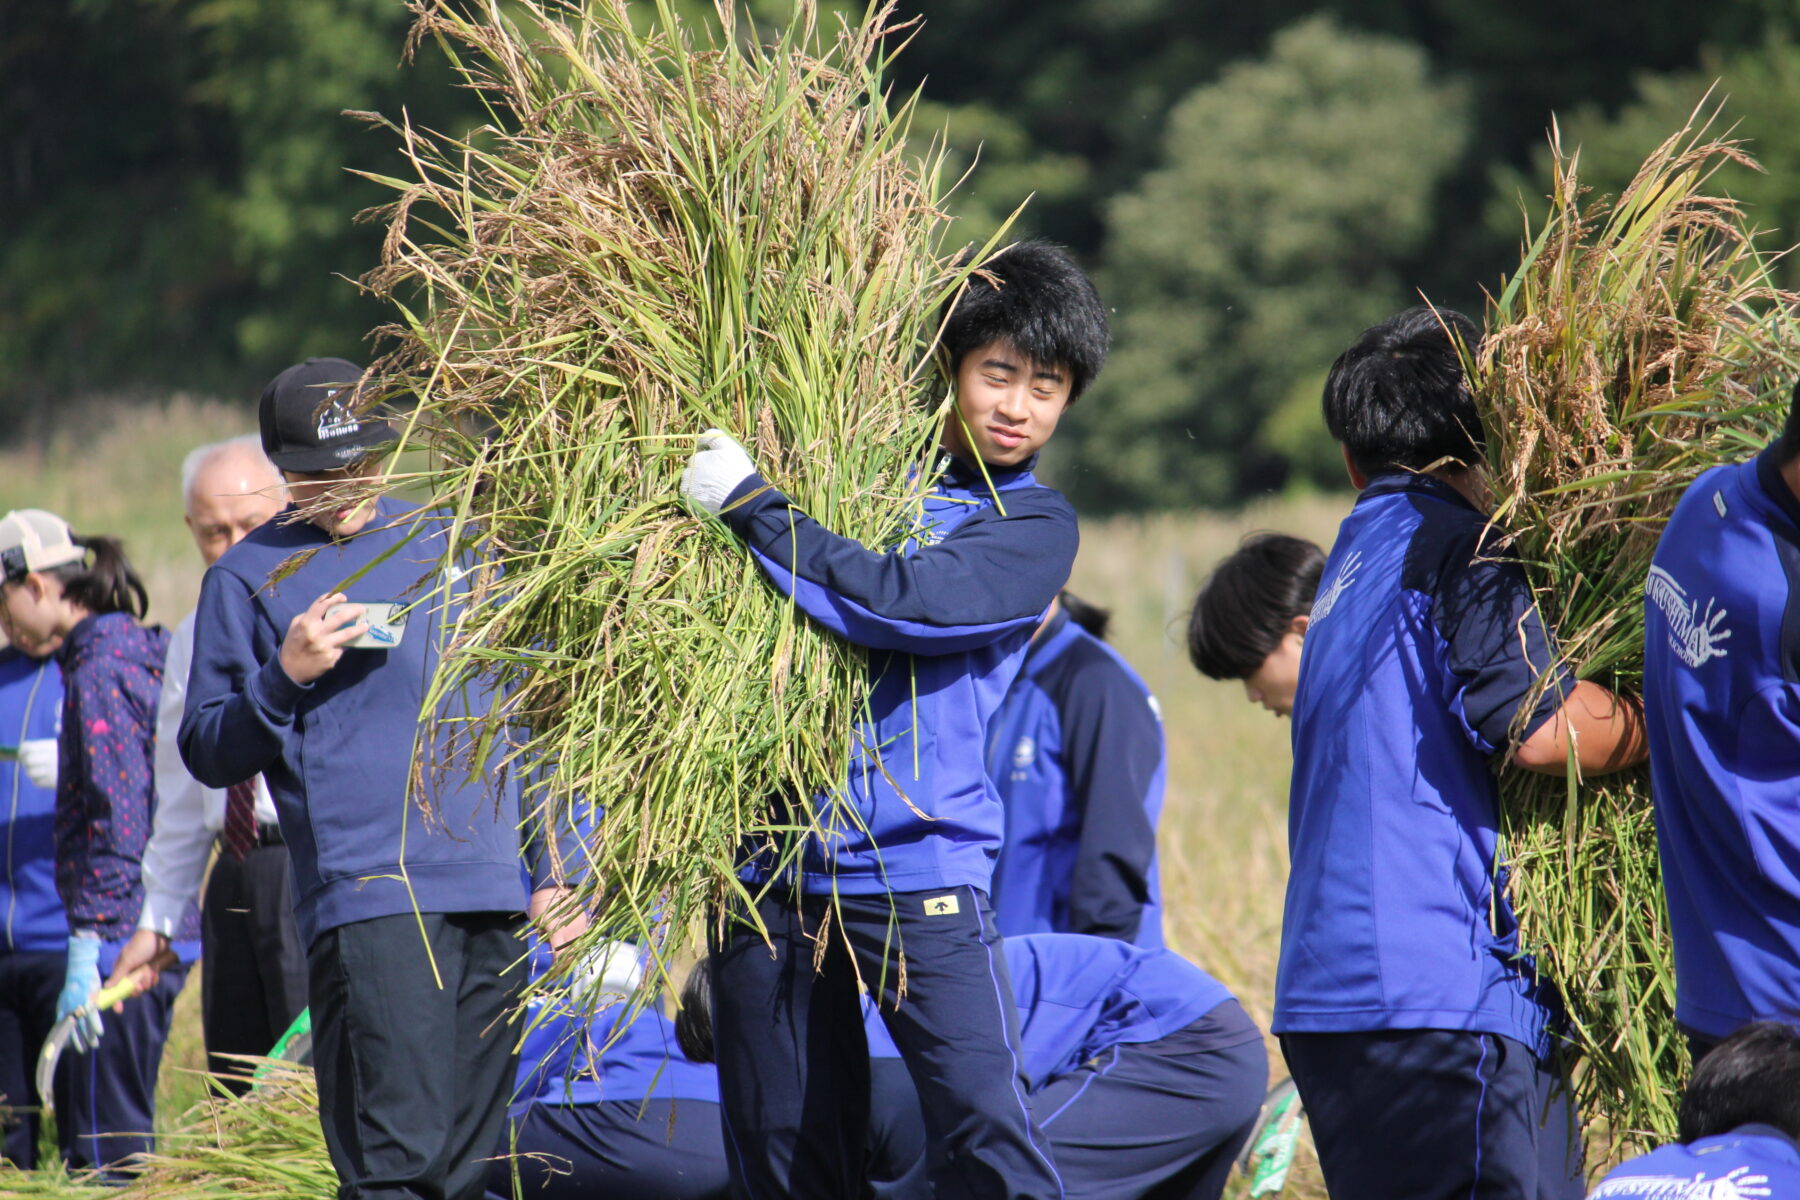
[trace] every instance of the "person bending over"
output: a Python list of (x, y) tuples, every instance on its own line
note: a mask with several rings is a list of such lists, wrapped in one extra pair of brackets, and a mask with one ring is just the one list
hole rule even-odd
[(1031, 642), (1019, 674), (989, 725), (988, 772), (1005, 811), (1004, 838), (994, 872), (991, 897), (996, 925), (1002, 937), (1037, 932), (1089, 933), (1156, 947), (1163, 944), (1161, 893), (1156, 856), (1156, 825), (1162, 806), (1166, 756), (1159, 707), (1141, 678), (1104, 639), (1109, 613), (1064, 591)]
[(1188, 624), (1189, 658), (1197, 670), (1211, 680), (1242, 682), (1247, 699), (1279, 717), (1290, 716), (1299, 678), (1301, 651), (1325, 559), (1324, 551), (1309, 541), (1280, 533), (1255, 533), (1245, 538), (1237, 551), (1219, 563), (1196, 596)]
[(1757, 1022), (1742, 1028), (1723, 1041), (1696, 1066), (1679, 1111), (1679, 1141), (1615, 1167), (1589, 1194), (1589, 1200), (1768, 1200), (1800, 1196), (1800, 1029), (1790, 1022)]
[(56, 645), (65, 685), (59, 737), (55, 815), (56, 883), (70, 927), (64, 983), (55, 1004), (57, 1020), (88, 1007), (71, 1048), (59, 1063), (56, 1108), (63, 1156), (71, 1169), (103, 1168), (103, 1178), (120, 1182), (127, 1160), (154, 1150), (155, 1090), (176, 998), (199, 951), (199, 915), (191, 902), (175, 915), (172, 940), (181, 962), (150, 979), (144, 992), (111, 1011), (93, 1012), (89, 1003), (135, 928), (146, 896), (140, 866), (158, 803), (154, 782), (155, 722), (169, 634), (162, 628), (140, 624), (147, 611), (147, 593), (116, 538), (76, 536), (62, 519), (40, 510), (22, 510), (0, 519), (0, 617), (10, 641), (25, 648)]

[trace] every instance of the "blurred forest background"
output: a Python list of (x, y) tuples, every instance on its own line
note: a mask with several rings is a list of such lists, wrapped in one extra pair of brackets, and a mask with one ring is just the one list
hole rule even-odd
[[(902, 0), (924, 22), (894, 69), (897, 85), (923, 88), (919, 134), (945, 130), (965, 163), (979, 151), (980, 166), (956, 201), (960, 237), (979, 239), (1029, 194), (1022, 229), (1067, 243), (1094, 270), (1115, 313), (1116, 357), (1098, 386), (1072, 413), (1048, 472), (1088, 515), (1242, 504), (1271, 493), (1334, 485), (1342, 473), (1316, 412), (1328, 362), (1360, 328), (1421, 296), (1478, 314), (1483, 290), (1517, 262), (1524, 221), (1543, 207), (1546, 131), (1554, 113), (1596, 187), (1614, 191), (1718, 80), (1726, 115), (1769, 170), (1722, 180), (1780, 246), (1800, 238), (1800, 0), (1262, 0)], [(403, 174), (392, 135), (342, 114), (367, 109), (458, 132), (480, 123), (480, 110), (432, 46), (403, 62), (408, 16), (401, 0), (8, 0), (0, 14), (0, 441), (39, 439), (84, 403), (197, 392), (250, 402), (275, 369), (310, 354), (368, 358), (367, 332), (386, 315), (349, 282), (376, 262), (378, 229), (353, 218), (387, 194), (352, 170)], [(790, 0), (750, 0), (764, 26), (786, 18)], [(1783, 266), (1788, 286), (1800, 284), (1799, 259)], [(702, 0), (675, 0), (703, 21)]]

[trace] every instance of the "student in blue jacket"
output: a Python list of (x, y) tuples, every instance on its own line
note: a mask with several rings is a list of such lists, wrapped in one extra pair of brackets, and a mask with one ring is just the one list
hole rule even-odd
[[(418, 752), (443, 768), (422, 772), (423, 796), (411, 791), (421, 707), (435, 670), (440, 639), (460, 597), (445, 563), (449, 517), (369, 494), (365, 477), (395, 434), (385, 421), (365, 414), (357, 398), (361, 370), (341, 359), (311, 359), (278, 375), (261, 396), (263, 448), (287, 479), (293, 505), (230, 548), (206, 571), (196, 616), (193, 661), (179, 740), (184, 763), (201, 784), (222, 789), (262, 774), (275, 803), (297, 901), (296, 920), (306, 949), (322, 1127), (343, 1194), (480, 1196), (513, 1079), (514, 1046), (501, 1018), (516, 1001), (525, 973), (506, 970), (523, 955), (523, 918), (561, 910), (565, 866), (580, 860), (533, 816), (522, 825), (516, 775), (470, 775), (442, 760), (457, 715), (489, 709), (493, 700), (474, 687), (445, 702)], [(351, 645), (370, 630), (364, 603), (411, 605), (402, 629), (370, 645)], [(580, 929), (579, 921), (549, 934), (557, 948)], [(521, 872), (521, 827), (526, 829), (529, 888)]]
[(1241, 681), (1248, 699), (1280, 718), (1290, 716), (1298, 683), (1302, 645), (1325, 560), (1324, 552), (1308, 540), (1277, 533), (1256, 533), (1245, 538), (1237, 551), (1219, 563), (1198, 593), (1188, 623), (1189, 658), (1200, 673), (1217, 681)]
[(716, 1069), (686, 1057), (674, 1026), (654, 1000), (640, 1012), (629, 1013), (619, 1004), (586, 1021), (577, 1013), (546, 1015), (536, 1003), (523, 1039), (511, 1114), (516, 1132), (490, 1167), (489, 1194), (509, 1200), (576, 1200), (601, 1194), (612, 1200), (727, 1200), (729, 1183), (719, 1110)]
[(1795, 403), (1782, 436), (1749, 462), (1710, 469), (1689, 486), (1660, 538), (1645, 588), (1645, 708), (1650, 730), (1652, 790), (1676, 967), (1676, 1015), (1697, 1057), (1745, 1022), (1800, 1015), (1800, 700), (1800, 403)]
[(139, 866), (157, 805), (153, 774), (156, 713), (168, 633), (138, 624), (148, 607), (144, 588), (115, 538), (76, 536), (61, 518), (40, 510), (21, 510), (0, 519), (0, 614), (10, 641), (27, 648), (55, 645), (63, 679), (54, 822), (56, 888), (70, 927), (64, 977), (55, 1005), (56, 1020), (88, 1008), (58, 1072), (58, 1128), (64, 1156), (71, 1168), (113, 1168), (154, 1149), (155, 1089), (176, 997), (198, 952), (199, 916), (191, 903), (181, 917), (175, 942), (183, 964), (162, 972), (141, 995), (106, 1013), (91, 1011), (91, 1001), (136, 925), (145, 895)]
[(0, 1143), (0, 1156), (19, 1168), (36, 1168), (39, 1123), (34, 1064), (54, 1021), (57, 998), (65, 977), (69, 928), (54, 880), (55, 745), (63, 692), (61, 673), (52, 656), (60, 642), (52, 642), (30, 655), (15, 646), (0, 647), (0, 744), (15, 752), (27, 743), (49, 748), (47, 777), (36, 782), (16, 756), (0, 757), (0, 802), (5, 811), (0, 848), (0, 1095), (12, 1110)]
[[(943, 326), (942, 349), (956, 395), (935, 477), (912, 536), (898, 553), (875, 551), (821, 527), (760, 475), (742, 447), (716, 430), (704, 435), (681, 484), (684, 494), (740, 536), (769, 580), (811, 618), (869, 652), (872, 693), (856, 728), (841, 818), (816, 805), (826, 833), (807, 839), (798, 880), (771, 880), (763, 863), (750, 863), (751, 878), (766, 883), (756, 904), (775, 951), (743, 913), (727, 917), (712, 948), (721, 1094), (736, 1191), (751, 1196), (845, 1197), (854, 1191), (867, 1121), (868, 1057), (858, 1013), (858, 978), (880, 990), (879, 1007), (925, 1101), (932, 1180), (940, 1197), (1056, 1197), (1061, 1191), (1041, 1137), (1032, 1127), (1017, 1058), (1016, 1021), (987, 893), (1003, 834), (1003, 810), (985, 770), (985, 732), (1052, 600), (1068, 577), (1078, 540), (1075, 517), (1066, 500), (1034, 479), (1036, 454), (1101, 367), (1108, 341), (1104, 310), (1090, 282), (1062, 250), (1027, 241), (990, 258), (955, 300)], [(815, 939), (830, 915), (829, 933), (815, 971)]]
[(1589, 1200), (1776, 1200), (1800, 1196), (1800, 1031), (1790, 1024), (1759, 1021), (1734, 1033), (1698, 1064), (1681, 1103), (1678, 1141), (1620, 1165), (1589, 1193)]
[(1457, 348), (1478, 336), (1466, 317), (1420, 306), (1367, 330), (1331, 367), (1324, 393), (1324, 413), (1360, 495), (1338, 533), (1309, 616), (1294, 708), (1289, 834), (1291, 852), (1273, 1022), (1306, 1112), (1333, 1200), (1460, 1196), (1579, 1196), (1581, 1185), (1567, 1118), (1550, 1112), (1552, 1019), (1557, 1009), (1520, 942), (1497, 840), (1496, 755), (1527, 769), (1560, 775), (1572, 751), (1589, 776), (1642, 761), (1642, 713), (1591, 682), (1576, 682), (1540, 618), (1527, 580), (1483, 510), (1481, 429)]
[(1156, 859), (1156, 826), (1162, 805), (1166, 757), (1159, 708), (1142, 679), (1103, 639), (1110, 614), (1064, 591), (1029, 646), (1021, 670), (989, 726), (988, 771), (1004, 810), (1004, 842), (993, 875), (991, 898), (996, 926), (1003, 937), (1036, 932), (1087, 933), (1154, 947), (1163, 944), (1161, 892)]

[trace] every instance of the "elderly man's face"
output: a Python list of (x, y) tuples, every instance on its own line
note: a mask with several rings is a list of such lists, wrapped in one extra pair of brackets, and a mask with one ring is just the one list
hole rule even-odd
[(195, 475), (187, 502), (186, 521), (205, 564), (211, 567), (230, 547), (285, 508), (287, 496), (281, 479), (259, 454), (233, 450), (213, 456)]

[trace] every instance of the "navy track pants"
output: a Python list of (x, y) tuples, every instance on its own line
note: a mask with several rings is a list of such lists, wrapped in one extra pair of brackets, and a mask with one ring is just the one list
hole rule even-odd
[(1253, 1133), (1268, 1084), (1268, 1056), (1259, 1032), (1235, 1001), (1226, 1002), (1185, 1029), (1153, 1042), (1117, 1044), (1070, 1073), (1050, 1081), (1032, 1096), (1033, 1110), (1049, 1139), (1070, 1200), (1130, 1197), (1146, 1200), (1219, 1200), (1239, 1150)]
[[(182, 965), (160, 972), (158, 983), (141, 995), (123, 1003), (123, 1012), (102, 1011), (104, 1033), (97, 1048), (83, 1055), (68, 1047), (58, 1064), (56, 1115), (64, 1157), (71, 1169), (110, 1167), (133, 1156), (155, 1151), (155, 1092), (176, 1000), (186, 980), (189, 967)], [(115, 1183), (129, 1176), (108, 1170), (102, 1177)]]
[(1330, 1034), (1287, 1034), (1281, 1040), (1333, 1200), (1579, 1200), (1584, 1194), (1580, 1147), (1566, 1093), (1554, 1087), (1555, 1074), (1522, 1043), (1496, 1035), (1456, 1031), (1420, 1030)]
[(972, 887), (871, 896), (763, 898), (757, 907), (773, 941), (773, 951), (747, 922), (732, 921), (712, 946), (715, 1037), (729, 1163), (738, 1200), (841, 1200), (861, 1194), (870, 1114), (870, 1068), (858, 993), (859, 976), (872, 992), (920, 1097), (927, 1136), (927, 1170), (937, 1200), (1059, 1200), (1063, 1192), (1044, 1139), (1032, 1124), (1018, 1051), (1018, 1021), (1000, 942), (985, 895)]
[[(602, 1195), (609, 1200), (726, 1200), (729, 1190), (718, 1104), (697, 1100), (630, 1100), (577, 1105), (533, 1104), (518, 1126), (516, 1147), (501, 1151), (508, 1156), (494, 1162), (489, 1175), (489, 1194), (509, 1200), (581, 1200)], [(519, 1182), (515, 1193), (513, 1174), (516, 1164)]]

